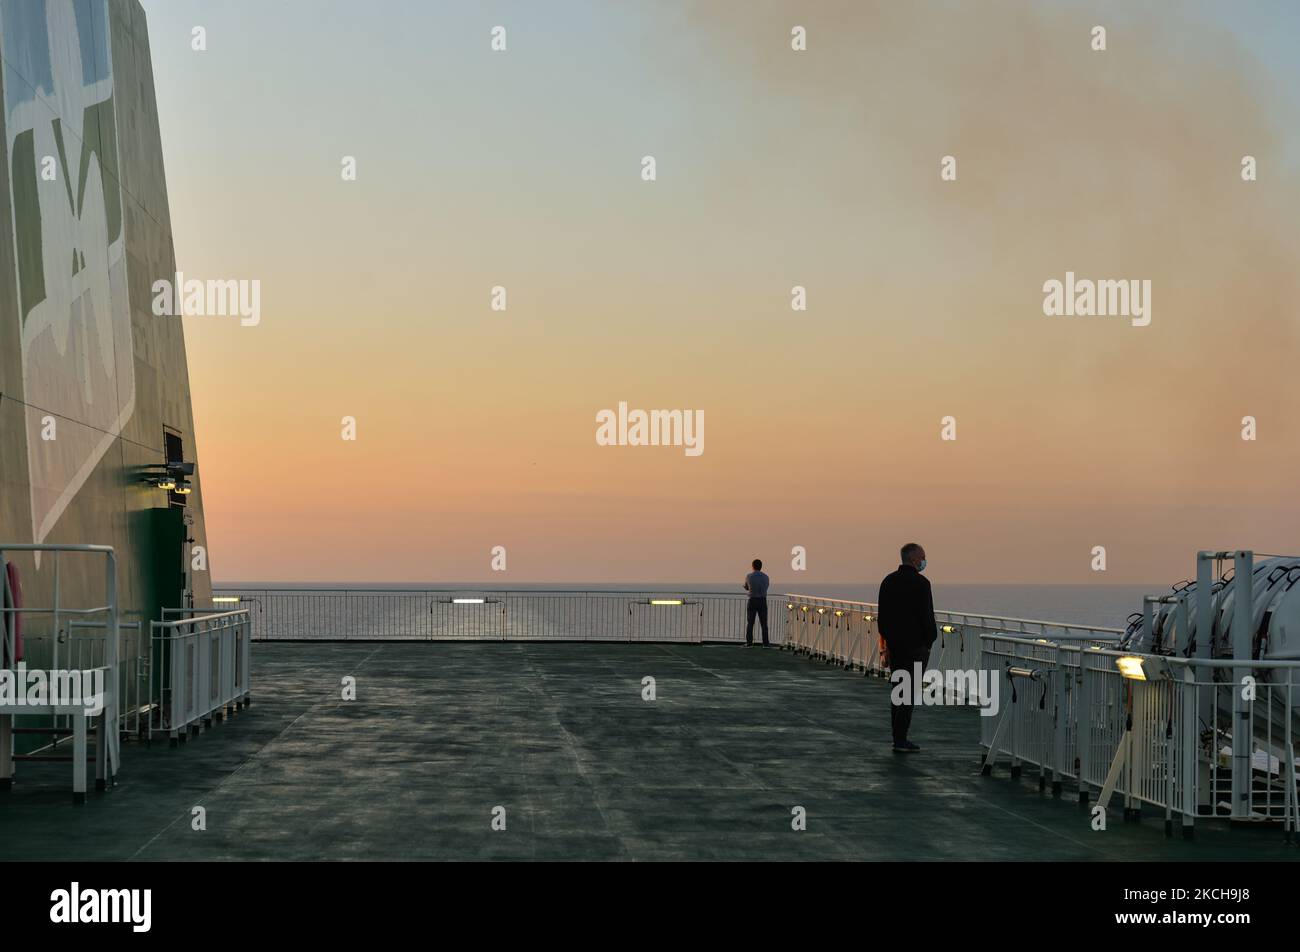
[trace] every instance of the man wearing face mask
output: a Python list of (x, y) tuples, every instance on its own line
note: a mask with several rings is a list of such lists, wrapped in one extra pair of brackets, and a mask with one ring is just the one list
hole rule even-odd
[[(937, 633), (930, 582), (921, 574), (927, 565), (925, 550), (918, 543), (907, 543), (900, 551), (901, 564), (897, 570), (885, 577), (879, 588), (877, 627), (886, 643), (892, 683), (896, 671), (906, 671), (910, 683), (916, 680), (914, 666), (919, 663), (924, 668)], [(913, 712), (913, 694), (905, 692), (905, 703), (893, 703), (894, 693), (891, 689), (891, 722), (894, 752), (905, 753), (920, 751), (919, 746), (907, 739)]]

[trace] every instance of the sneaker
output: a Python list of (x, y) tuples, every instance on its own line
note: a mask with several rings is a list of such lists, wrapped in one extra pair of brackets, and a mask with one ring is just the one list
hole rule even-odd
[(897, 753), (905, 753), (918, 752), (921, 748), (916, 744), (910, 741), (903, 741), (905, 742), (893, 744), (893, 751)]

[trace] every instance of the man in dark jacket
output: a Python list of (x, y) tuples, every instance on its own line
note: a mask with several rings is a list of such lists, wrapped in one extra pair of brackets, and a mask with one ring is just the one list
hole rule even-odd
[(891, 690), (891, 722), (894, 752), (915, 752), (921, 748), (906, 738), (912, 717), (914, 693), (921, 687), (915, 681), (914, 665), (918, 663), (924, 668), (937, 633), (930, 582), (921, 575), (927, 564), (924, 550), (918, 543), (909, 543), (900, 550), (901, 563), (898, 569), (886, 577), (880, 585), (878, 601), (878, 628), (886, 643), (892, 682), (896, 671), (906, 671), (911, 688), (903, 703), (894, 703)]

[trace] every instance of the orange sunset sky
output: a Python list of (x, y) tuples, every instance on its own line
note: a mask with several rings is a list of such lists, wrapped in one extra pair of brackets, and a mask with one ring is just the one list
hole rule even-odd
[[(1278, 41), (1278, 17), (1300, 26), (1287, 4), (979, 3), (323, 3), (310, 4), (147, 2), (178, 267), (189, 277), (259, 279), (261, 323), (188, 316), (185, 322), (212, 568), (217, 581), (709, 582), (734, 579), (757, 554), (787, 581), (791, 546), (807, 548), (809, 582), (880, 578), (910, 538), (926, 545), (935, 579), (957, 582), (1171, 582), (1186, 575), (1198, 547), (1295, 551), (1300, 427), (1296, 385), (1300, 240), (1300, 75)], [(1125, 316), (1046, 317), (1042, 284), (1070, 272), (1086, 278), (1150, 280), (1152, 323), (1136, 328)], [(595, 413), (618, 406), (703, 410), (706, 449), (597, 446)], [(508, 573), (488, 569), (494, 545), (507, 547)], [(208, 50), (190, 50), (192, 25), (206, 26)], [(807, 51), (790, 50), (792, 26), (807, 28)], [(792, 286), (807, 287), (807, 311), (790, 309)], [(508, 289), (507, 311), (488, 307), (494, 285)], [(1107, 572), (1089, 569), (1095, 545), (1107, 547)], [(1258, 181), (1242, 181), (1242, 156), (1257, 158)], [(508, 28), (506, 52), (488, 46), (496, 24)], [(957, 180), (940, 180), (942, 156), (956, 157)], [(341, 417), (357, 418), (357, 440), (341, 440)], [(1095, 24), (1107, 26), (1107, 50), (1090, 48)], [(955, 417), (957, 440), (941, 440), (941, 417)], [(656, 157), (657, 180), (641, 180), (644, 155)], [(1240, 438), (1245, 415), (1257, 418), (1258, 439)], [(356, 181), (339, 175), (343, 156), (356, 157)]]

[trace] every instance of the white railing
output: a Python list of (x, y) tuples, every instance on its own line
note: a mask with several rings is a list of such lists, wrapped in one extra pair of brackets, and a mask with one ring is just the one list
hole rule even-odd
[[(118, 651), (118, 729), (121, 736), (143, 736), (150, 704), (149, 691), (149, 645), (144, 641), (142, 621), (120, 621), (119, 626)], [(48, 659), (50, 669), (86, 670), (105, 667), (108, 648), (106, 634), (107, 622), (73, 619), (66, 622), (58, 634), (43, 633), (29, 635), (25, 638), (29, 655), (37, 655)], [(62, 717), (55, 724), (71, 731), (71, 723)]]
[[(424, 589), (393, 590), (227, 589), (214, 592), (213, 611), (239, 605), (250, 612), (255, 640), (455, 640), (638, 642), (742, 642), (745, 634), (747, 598), (744, 593), (478, 590)], [(785, 617), (782, 596), (768, 596), (769, 639), (776, 645), (782, 643)], [(756, 622), (754, 640), (762, 637)]]
[[(997, 718), (981, 718), (981, 741), (986, 749), (986, 773), (1000, 760), (1008, 760), (1015, 776), (1025, 764), (1038, 768), (1041, 786), (1050, 781), (1058, 793), (1065, 779), (1076, 781), (1081, 802), (1122, 797), (1126, 817), (1136, 815), (1144, 804), (1163, 809), (1170, 833), (1177, 817), (1188, 834), (1196, 817), (1219, 817), (1237, 821), (1281, 820), (1288, 835), (1300, 828), (1293, 728), (1297, 661), (1250, 662), (1128, 654), (1098, 646), (1050, 643), (1015, 637), (985, 636), (983, 667), (1001, 672), (1001, 711)], [(1253, 696), (1236, 731), (1232, 704), (1244, 686), (1233, 679), (1234, 668), (1251, 671)], [(1116, 664), (1118, 658), (1141, 658), (1148, 679), (1124, 678)], [(1248, 773), (1234, 784), (1235, 770)]]
[(201, 615), (151, 622), (152, 657), (160, 673), (154, 715), (149, 718), (148, 736), (151, 740), (155, 731), (168, 735), (173, 745), (224, 718), (231, 710), (245, 707), (251, 701), (251, 624), (247, 608)]
[[(786, 647), (867, 674), (885, 675), (888, 671), (885, 648), (877, 627), (878, 608), (875, 603), (794, 594), (784, 596)], [(992, 634), (1093, 643), (1116, 643), (1124, 632), (1120, 629), (951, 611), (935, 611), (938, 633), (926, 667), (944, 671), (976, 672), (983, 669), (981, 637)], [(969, 699), (964, 693), (970, 682), (944, 681), (951, 700), (963, 703), (980, 702), (977, 691)]]
[(868, 674), (884, 674), (886, 670), (882, 644), (876, 625), (877, 607), (871, 603), (798, 595), (785, 595), (780, 606), (781, 612), (785, 617), (785, 648)]
[[(115, 778), (120, 760), (118, 721), (120, 625), (117, 597), (117, 569), (115, 552), (110, 545), (46, 544), (0, 544), (0, 574), (4, 589), (0, 605), (0, 617), (3, 621), (3, 663), (13, 670), (21, 662), (17, 659), (16, 628), (19, 620), (31, 616), (49, 616), (50, 661), (55, 661), (60, 637), (64, 637), (64, 619), (86, 626), (98, 625), (115, 636), (103, 638), (99, 664), (82, 671), (102, 680), (103, 691), (100, 710), (91, 714), (84, 704), (53, 703), (38, 705), (17, 702), (0, 704), (0, 788), (9, 788), (15, 774), (15, 762), (72, 761), (74, 802), (85, 802), (90, 729), (96, 734), (94, 754), (96, 789), (104, 789)], [(62, 603), (62, 558), (65, 553), (103, 556), (105, 563), (103, 604), (86, 607), (70, 607)], [(49, 606), (20, 605), (9, 585), (6, 554), (14, 552), (48, 554), (51, 558), (51, 593)], [(16, 730), (46, 735), (55, 740), (71, 731), (73, 740), (71, 756), (35, 753), (15, 754), (13, 737)], [(32, 717), (49, 722), (43, 725), (15, 728), (14, 717)], [(39, 645), (42, 636), (35, 632), (30, 643)]]

